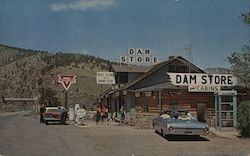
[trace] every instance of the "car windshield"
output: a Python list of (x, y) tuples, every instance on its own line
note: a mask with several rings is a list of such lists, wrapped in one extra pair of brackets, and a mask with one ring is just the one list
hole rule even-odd
[(46, 111), (47, 113), (51, 113), (54, 112), (59, 113), (59, 109), (55, 108), (51, 108), (53, 109), (47, 109)]

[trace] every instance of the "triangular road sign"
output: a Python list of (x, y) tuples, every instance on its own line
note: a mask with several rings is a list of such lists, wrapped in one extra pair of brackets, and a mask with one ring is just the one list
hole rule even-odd
[(76, 83), (76, 76), (68, 75), (58, 75), (58, 82), (62, 84), (66, 91), (68, 90), (72, 83)]

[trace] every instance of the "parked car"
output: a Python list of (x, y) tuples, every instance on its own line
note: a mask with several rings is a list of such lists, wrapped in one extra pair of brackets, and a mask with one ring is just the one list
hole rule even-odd
[[(188, 111), (182, 110), (169, 110), (165, 111), (158, 117), (154, 119), (153, 120), (153, 125), (155, 132), (157, 132), (161, 134), (162, 136), (169, 135), (205, 135), (208, 133), (209, 129), (208, 125), (205, 123), (203, 123), (190, 116), (191, 115), (186, 112)], [(187, 113), (189, 116), (185, 116), (187, 115)]]
[(61, 123), (60, 109), (57, 107), (47, 107), (46, 106), (45, 111), (43, 114), (43, 115), (44, 122), (47, 126), (49, 122), (54, 122)]

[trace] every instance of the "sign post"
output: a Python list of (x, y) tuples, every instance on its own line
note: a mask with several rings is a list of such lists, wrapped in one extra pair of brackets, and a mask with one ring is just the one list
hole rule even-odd
[(68, 94), (67, 90), (68, 90), (72, 83), (76, 83), (76, 76), (68, 75), (58, 75), (58, 83), (61, 83), (63, 86), (65, 90), (65, 107), (67, 111), (68, 109)]
[(68, 110), (68, 92), (69, 91), (65, 90), (65, 102), (64, 106), (65, 104), (65, 109)]

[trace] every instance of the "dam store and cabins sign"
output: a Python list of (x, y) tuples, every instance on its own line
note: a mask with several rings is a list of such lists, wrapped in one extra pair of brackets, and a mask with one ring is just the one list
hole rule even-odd
[(230, 74), (208, 74), (190, 73), (167, 73), (170, 77), (170, 79), (171, 83), (177, 86), (188, 86), (188, 91), (191, 92), (219, 92), (221, 86), (232, 86), (236, 85), (237, 81), (236, 77)]

